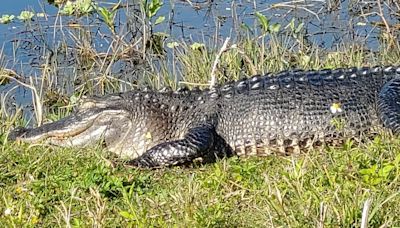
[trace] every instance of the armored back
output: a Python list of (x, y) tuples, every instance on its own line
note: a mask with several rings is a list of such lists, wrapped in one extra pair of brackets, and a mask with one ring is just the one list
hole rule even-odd
[(377, 114), (377, 96), (384, 83), (398, 76), (397, 69), (391, 67), (385, 68), (375, 67), (377, 68), (358, 68), (313, 71), (291, 71), (279, 73), (274, 77), (264, 76), (259, 76), (237, 82), (223, 88), (225, 95), (221, 96), (219, 122), (217, 131), (231, 146), (240, 155), (266, 155), (274, 152), (285, 153), (298, 153), (303, 149), (329, 141), (334, 143), (335, 140), (356, 136), (366, 132), (375, 132), (379, 122)]

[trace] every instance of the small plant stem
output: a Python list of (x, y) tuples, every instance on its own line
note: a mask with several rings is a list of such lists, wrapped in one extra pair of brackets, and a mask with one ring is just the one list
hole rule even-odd
[[(0, 76), (12, 80), (21, 85), (31, 90), (33, 94), (33, 101), (35, 111), (36, 119), (38, 125), (39, 127), (42, 123), (43, 119), (43, 112), (42, 105), (39, 94), (34, 86), (27, 84), (23, 82), (16, 78), (23, 78), (15, 72), (15, 71), (7, 69), (8, 74), (16, 76), (14, 77), (13, 77), (3, 73)], [(31, 77), (31, 84), (33, 84), (32, 79)]]
[(212, 67), (211, 73), (210, 88), (214, 87), (216, 83), (216, 77), (215, 72), (221, 56), (223, 52), (224, 52), (228, 49), (227, 46), (230, 40), (230, 37), (227, 37), (225, 40), (225, 41), (218, 54), (217, 55)]
[(362, 217), (361, 224), (360, 228), (367, 228), (368, 226), (368, 219), (369, 209), (371, 205), (371, 199), (367, 199), (364, 203), (362, 214)]
[(386, 32), (389, 33), (387, 34), (391, 36), (391, 31), (390, 27), (385, 18), (384, 15), (382, 8), (381, 3), (380, 1), (377, 1), (378, 8), (379, 10), (379, 14), (378, 14), (381, 18), (385, 26), (386, 30)]

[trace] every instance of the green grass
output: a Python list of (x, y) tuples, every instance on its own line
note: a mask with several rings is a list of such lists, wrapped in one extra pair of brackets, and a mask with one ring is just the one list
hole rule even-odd
[(98, 225), (109, 227), (120, 226), (150, 227), (148, 226), (209, 227), (315, 227), (321, 224), (331, 227), (356, 227), (360, 225), (363, 204), (368, 199), (373, 200), (369, 212), (369, 223), (371, 227), (377, 227), (385, 224), (391, 227), (400, 226), (398, 211), (400, 204), (400, 142), (398, 138), (392, 139), (378, 137), (372, 142), (352, 148), (349, 143), (342, 148), (326, 148), (322, 151), (315, 151), (296, 157), (273, 156), (262, 158), (239, 158), (235, 157), (221, 160), (213, 164), (189, 167), (178, 167), (155, 170), (142, 170), (125, 166), (121, 160), (114, 164), (115, 158), (108, 157), (108, 153), (98, 148), (74, 149), (63, 149), (38, 145), (18, 145), (7, 143), (2, 146), (0, 155), (0, 227), (34, 227), (66, 226), (83, 227)]

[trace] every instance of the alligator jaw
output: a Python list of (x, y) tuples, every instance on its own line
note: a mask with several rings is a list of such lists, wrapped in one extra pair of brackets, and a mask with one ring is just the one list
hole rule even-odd
[(99, 110), (96, 112), (80, 112), (73, 114), (58, 121), (47, 123), (37, 128), (32, 129), (20, 128), (10, 134), (9, 139), (31, 143), (35, 143), (42, 142), (62, 146), (85, 145), (94, 140), (95, 139), (99, 139), (106, 129), (106, 127), (109, 123), (105, 120), (108, 118), (100, 118), (106, 116), (111, 116), (121, 114), (121, 110)]

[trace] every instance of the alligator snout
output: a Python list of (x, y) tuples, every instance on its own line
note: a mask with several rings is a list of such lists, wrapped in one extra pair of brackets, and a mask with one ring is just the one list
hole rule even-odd
[(16, 141), (21, 138), (23, 138), (26, 133), (29, 130), (26, 128), (22, 127), (18, 127), (16, 128), (10, 132), (8, 136), (8, 140), (12, 141)]

